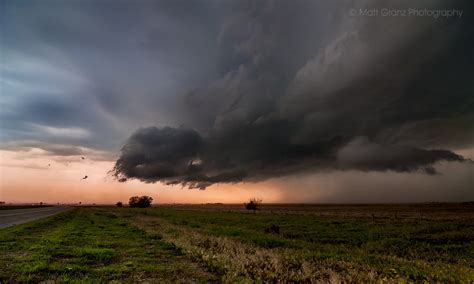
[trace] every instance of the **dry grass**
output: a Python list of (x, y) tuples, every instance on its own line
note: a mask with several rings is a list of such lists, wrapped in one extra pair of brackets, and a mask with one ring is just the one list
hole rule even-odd
[[(373, 281), (377, 279), (377, 273), (369, 268), (358, 266), (348, 262), (331, 260), (331, 259), (315, 262), (307, 261), (304, 256), (287, 249), (269, 249), (261, 248), (227, 237), (218, 237), (206, 234), (195, 229), (188, 229), (184, 227), (175, 225), (158, 218), (144, 215), (136, 215), (126, 219), (132, 224), (152, 235), (171, 243), (182, 249), (184, 253), (195, 259), (202, 261), (211, 269), (223, 274), (223, 281), (228, 282), (256, 282), (329, 282), (333, 283), (363, 281)], [(404, 281), (403, 277), (395, 277), (391, 280)]]
[[(121, 217), (126, 216), (130, 223), (182, 249), (185, 254), (197, 261), (204, 262), (208, 268), (221, 274), (226, 282), (244, 281), (285, 282), (368, 282), (381, 281), (406, 282), (417, 281), (468, 282), (474, 279), (474, 264), (472, 260), (474, 244), (474, 204), (435, 204), (378, 205), (266, 205), (256, 214), (245, 212), (242, 205), (176, 205), (136, 211), (126, 209), (112, 210)], [(280, 234), (271, 234), (265, 229), (274, 224), (281, 226)]]

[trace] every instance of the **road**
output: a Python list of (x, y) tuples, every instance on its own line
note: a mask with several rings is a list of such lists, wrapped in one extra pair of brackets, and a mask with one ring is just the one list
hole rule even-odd
[(50, 216), (72, 209), (72, 207), (60, 206), (55, 206), (51, 207), (36, 208), (26, 209), (1, 210), (0, 211), (0, 228), (3, 228), (32, 221), (38, 219)]

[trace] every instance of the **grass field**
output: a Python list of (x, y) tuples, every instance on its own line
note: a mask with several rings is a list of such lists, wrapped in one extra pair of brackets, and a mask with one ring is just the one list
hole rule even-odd
[[(207, 282), (286, 281), (299, 282), (324, 281), (368, 281), (372, 280), (474, 282), (474, 203), (456, 204), (386, 205), (265, 205), (258, 213), (245, 212), (241, 205), (163, 206), (146, 209), (99, 207), (80, 208), (35, 222), (0, 230), (0, 278), (1, 282), (50, 280), (67, 281), (94, 281)], [(279, 228), (279, 233), (268, 229), (273, 225)]]

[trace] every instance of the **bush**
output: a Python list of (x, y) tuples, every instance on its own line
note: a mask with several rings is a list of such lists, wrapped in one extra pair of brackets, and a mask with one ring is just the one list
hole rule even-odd
[(123, 203), (120, 201), (116, 203), (116, 206), (119, 207), (123, 207)]
[(277, 225), (273, 224), (271, 227), (267, 228), (264, 229), (265, 233), (275, 234), (279, 234), (280, 232), (280, 227)]
[(261, 199), (253, 198), (251, 199), (250, 199), (248, 203), (244, 203), (245, 208), (248, 210), (253, 210), (255, 212), (257, 210), (259, 210), (260, 205), (262, 202), (262, 200)]
[(129, 206), (132, 208), (145, 208), (150, 207), (153, 200), (153, 198), (148, 196), (134, 196), (129, 198)]

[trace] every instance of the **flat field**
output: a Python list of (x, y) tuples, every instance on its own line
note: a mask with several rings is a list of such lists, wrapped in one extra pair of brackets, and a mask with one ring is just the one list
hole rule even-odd
[(51, 280), (69, 282), (100, 281), (153, 282), (324, 282), (393, 280), (398, 282), (419, 281), (474, 282), (474, 203), (433, 203), (429, 204), (339, 205), (264, 205), (255, 213), (246, 211), (242, 205), (172, 205), (141, 209), (102, 207), (83, 207), (33, 222), (0, 230), (0, 282), (14, 282)]

